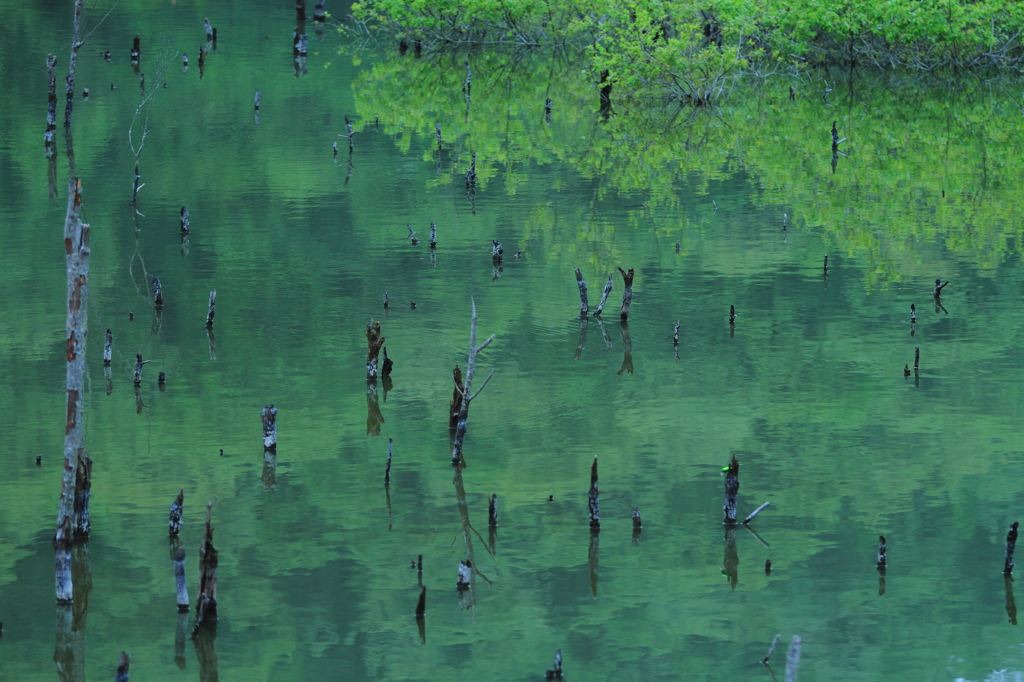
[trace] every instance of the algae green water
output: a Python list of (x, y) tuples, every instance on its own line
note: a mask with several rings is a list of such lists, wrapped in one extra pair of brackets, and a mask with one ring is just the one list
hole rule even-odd
[[(85, 676), (108, 679), (123, 648), (138, 679), (192, 679), (201, 674), (192, 644), (175, 660), (176, 609), (165, 527), (169, 503), (184, 486), (187, 568), (193, 600), (205, 502), (213, 497), (219, 567), (218, 674), (223, 679), (540, 679), (561, 647), (568, 680), (772, 679), (758, 663), (777, 632), (776, 673), (792, 635), (803, 637), (803, 680), (1018, 679), (1024, 663), (1011, 588), (1002, 576), (1005, 530), (1024, 513), (1024, 439), (1020, 436), (1024, 273), (1020, 267), (1023, 127), (1019, 97), (998, 82), (914, 83), (857, 72), (823, 100), (817, 77), (777, 77), (713, 112), (642, 109), (617, 100), (604, 120), (592, 76), (571, 60), (534, 54), (474, 53), (471, 100), (462, 93), (463, 57), (340, 51), (336, 35), (311, 33), (307, 73), (294, 76), (291, 5), (206, 7), (182, 2), (117, 6), (82, 48), (74, 122), (74, 151), (93, 237), (86, 444), (94, 461), (88, 612), (82, 628)], [(64, 412), (64, 260), (60, 242), (69, 167), (58, 130), (56, 198), (50, 198), (43, 144), (46, 52), (65, 70), (72, 7), (4, 4), (0, 63), (6, 102), (0, 113), (0, 288), (0, 431), (5, 435), (0, 482), (0, 680), (83, 679), (56, 669), (52, 535), (60, 483)], [(497, 336), (480, 358), (480, 374), (496, 372), (470, 411), (465, 468), (453, 482), (447, 424), (453, 365), (465, 364), (471, 296), (479, 313), (479, 334)], [(135, 32), (143, 36), (142, 72), (150, 78), (177, 52), (190, 54), (187, 74), (175, 57), (133, 133), (149, 115), (137, 219), (128, 204), (135, 160), (127, 136), (141, 93), (127, 54)], [(395, 366), (392, 388), (378, 391), (382, 423), (368, 429), (364, 328), (380, 319)], [(574, 266), (587, 278), (592, 308), (615, 267), (637, 269), (628, 329), (617, 321), (622, 285), (618, 273), (604, 320), (579, 321)], [(722, 468), (735, 453), (741, 461), (740, 515), (772, 502), (752, 525), (764, 542), (738, 528), (732, 557), (721, 523)], [(276, 471), (264, 463), (259, 413), (270, 402), (279, 408)], [(457, 567), (468, 551), (459, 496), (464, 493), (477, 576), (470, 594), (456, 592)], [(599, 457), (602, 529), (595, 545), (587, 526), (589, 466)], [(195, 61), (207, 15), (220, 37), (200, 80)], [(409, 561), (424, 555), (425, 642), (412, 615), (421, 589)], [(108, 392), (101, 357), (103, 330), (113, 331), (115, 353)], [(883, 595), (874, 558), (880, 533), (890, 542)], [(157, 320), (146, 281), (159, 275), (167, 304)], [(209, 290), (219, 292), (212, 349), (204, 324)], [(130, 375), (137, 351), (150, 360), (137, 400)], [(834, 119), (845, 138), (833, 173), (829, 129)], [(486, 500), (497, 493), (501, 525), (489, 535)], [(189, 206), (192, 234), (183, 250), (177, 212)], [(462, 178), (477, 152), (478, 187), (469, 195)], [(388, 437), (395, 442), (390, 487), (382, 487)], [(930, 296), (935, 277), (950, 281), (938, 309)], [(356, 125), (350, 164), (344, 137), (346, 113)], [(500, 270), (490, 260), (492, 238), (506, 248)], [(644, 531), (633, 541), (632, 508), (643, 511)], [(431, 221), (439, 226), (436, 255), (426, 245)], [(903, 378), (917, 345), (921, 371)]]

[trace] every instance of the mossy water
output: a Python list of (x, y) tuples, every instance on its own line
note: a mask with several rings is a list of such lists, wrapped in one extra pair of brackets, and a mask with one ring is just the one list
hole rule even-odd
[[(757, 665), (775, 634), (803, 636), (802, 679), (982, 679), (1024, 668), (1001, 571), (1005, 530), (1022, 513), (1021, 348), (1020, 104), (999, 83), (913, 84), (857, 72), (825, 97), (816, 79), (776, 79), (712, 112), (639, 109), (617, 100), (604, 120), (593, 79), (570, 62), (537, 54), (474, 53), (471, 101), (462, 93), (463, 57), (339, 52), (335, 36), (311, 37), (307, 75), (293, 75), (290, 6), (215, 10), (182, 3), (115, 9), (82, 49), (78, 74), (91, 99), (75, 103), (74, 143), (93, 240), (86, 444), (95, 463), (85, 670), (89, 678), (108, 676), (126, 649), (136, 677), (175, 679), (200, 673), (190, 644), (183, 671), (174, 660), (175, 596), (166, 535), (167, 507), (186, 488), (184, 537), (192, 597), (205, 502), (214, 497), (220, 569), (219, 675), (225, 679), (539, 679), (560, 647), (569, 679), (771, 678)], [(58, 52), (63, 69), (71, 9), (6, 5), (2, 9), (12, 36), (0, 49), (9, 105), (0, 110), (4, 246), (0, 425), (8, 438), (0, 487), (0, 677), (36, 680), (55, 676), (52, 538), (64, 421), (62, 226), (67, 168), (58, 137), (58, 198), (49, 199), (43, 144), (46, 52)], [(498, 336), (480, 358), (479, 377), (496, 374), (472, 407), (460, 481), (453, 483), (447, 422), (452, 366), (465, 363), (471, 296), (477, 304), (481, 337)], [(128, 205), (135, 161), (126, 136), (141, 95), (127, 55), (135, 32), (143, 35), (142, 73), (183, 50), (193, 59), (187, 74), (175, 59), (150, 109), (137, 219)], [(722, 468), (735, 453), (741, 462), (740, 515), (771, 501), (753, 525), (768, 547), (742, 528), (736, 533), (736, 586), (723, 573)], [(364, 325), (378, 318), (395, 364), (393, 388), (379, 392), (380, 436), (367, 435)], [(581, 326), (573, 267), (582, 268), (592, 302), (616, 266), (637, 269), (628, 328), (615, 315), (623, 288), (617, 273), (608, 313)], [(464, 491), (478, 571), (470, 609), (454, 587), (466, 549), (458, 486)], [(259, 413), (270, 402), (279, 408), (277, 471), (264, 468)], [(599, 456), (602, 530), (593, 548), (587, 518), (589, 467)], [(428, 592), (424, 644), (413, 615), (421, 588), (410, 562), (421, 553)], [(207, 15), (220, 32), (200, 81), (194, 59)], [(101, 361), (102, 331), (114, 333), (115, 358), (108, 395)], [(884, 595), (874, 561), (878, 534), (890, 541)], [(501, 510), (491, 556), (486, 501), (496, 492)], [(165, 307), (155, 320), (146, 274), (163, 282)], [(212, 349), (204, 324), (209, 290), (219, 291)], [(130, 374), (139, 351), (148, 359), (138, 403)], [(833, 174), (829, 130), (834, 119), (845, 138)], [(478, 185), (470, 196), (463, 179), (472, 151), (478, 154)], [(177, 214), (189, 206), (192, 232), (183, 256)], [(382, 487), (388, 438), (395, 440), (391, 486)], [(351, 167), (343, 133), (346, 113), (356, 122)], [(938, 309), (930, 296), (935, 276), (950, 280)], [(506, 246), (501, 270), (491, 263), (491, 238)], [(644, 529), (635, 543), (629, 514), (643, 512)], [(436, 254), (426, 247), (430, 221), (439, 226)], [(904, 379), (918, 345), (921, 371)], [(258, 125), (251, 105), (255, 89), (262, 98)], [(911, 337), (909, 304), (919, 315)]]

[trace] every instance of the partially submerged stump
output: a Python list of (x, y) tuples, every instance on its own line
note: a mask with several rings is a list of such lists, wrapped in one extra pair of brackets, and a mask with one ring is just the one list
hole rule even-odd
[(366, 335), (368, 347), (366, 365), (367, 381), (376, 381), (378, 374), (378, 356), (385, 340), (381, 335), (381, 327), (379, 322), (375, 321), (371, 321), (366, 328)]
[(217, 294), (217, 290), (211, 290), (209, 296), (209, 303), (206, 324), (207, 329), (212, 329), (215, 314)]
[(437, 245), (437, 241), (436, 237), (437, 233), (436, 228), (436, 223), (431, 222), (430, 226), (430, 230), (429, 245), (431, 249), (436, 249)]
[(598, 483), (598, 459), (595, 455), (591, 468), (590, 485), (588, 496), (589, 517), (590, 519), (589, 525), (592, 530), (600, 530), (600, 513)]
[(103, 356), (103, 362), (104, 366), (110, 366), (112, 362), (112, 349), (113, 337), (111, 329), (107, 329), (105, 333)]
[(729, 466), (725, 469), (726, 473), (724, 481), (725, 492), (724, 509), (724, 523), (727, 525), (733, 525), (737, 524), (736, 508), (739, 485), (738, 475), (739, 471), (739, 464), (736, 455), (733, 455)]
[(92, 462), (84, 447), (80, 450), (76, 469), (75, 484), (74, 513), (72, 531), (75, 538), (87, 538), (91, 529), (89, 505), (91, 490), (91, 480)]
[(498, 524), (498, 503), (496, 494), (492, 494), (488, 507), (488, 523), (489, 527), (496, 527)]
[(555, 654), (552, 669), (546, 671), (545, 676), (547, 680), (559, 680), (563, 679), (563, 670), (562, 653), (561, 649), (558, 649)]
[(216, 500), (208, 502), (206, 520), (203, 539), (200, 547), (199, 588), (196, 610), (196, 619), (192, 634), (193, 638), (204, 623), (216, 621), (218, 617), (217, 610), (217, 570), (219, 555), (213, 544), (212, 509)]
[(141, 352), (136, 355), (136, 362), (133, 379), (133, 384), (137, 387), (141, 386), (142, 378), (142, 370), (145, 364), (149, 364), (150, 360), (143, 360)]
[(1006, 538), (1005, 560), (1003, 573), (1007, 576), (1011, 574), (1014, 566), (1014, 562), (1013, 558), (1016, 540), (1018, 536), (1018, 522), (1013, 522), (1011, 526)]
[(621, 267), (617, 267), (618, 271), (622, 274), (624, 285), (623, 299), (620, 311), (620, 319), (625, 322), (628, 318), (632, 298), (632, 287), (634, 276), (634, 269), (630, 268), (628, 271), (624, 271)]
[(181, 488), (178, 495), (171, 505), (169, 515), (169, 537), (178, 537), (182, 524), (183, 505), (184, 497), (184, 489)]
[(158, 308), (162, 307), (164, 303), (162, 293), (162, 286), (159, 278), (154, 275), (150, 275), (150, 282), (153, 290), (154, 300), (154, 305)]
[(277, 408), (272, 404), (262, 408), (261, 416), (263, 427), (263, 441), (264, 449), (272, 452), (276, 452), (277, 441), (276, 424), (276, 420)]
[(129, 675), (130, 657), (122, 650), (119, 655), (118, 664), (115, 676), (115, 682), (129, 682)]
[(190, 218), (188, 209), (183, 205), (180, 210), (180, 230), (182, 234), (188, 234), (190, 231)]

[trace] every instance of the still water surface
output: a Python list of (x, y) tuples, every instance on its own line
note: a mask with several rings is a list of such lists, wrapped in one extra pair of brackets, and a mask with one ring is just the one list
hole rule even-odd
[[(1024, 511), (1024, 439), (1020, 436), (1024, 275), (1020, 265), (1020, 110), (997, 86), (976, 97), (860, 82), (824, 102), (806, 77), (799, 102), (787, 103), (788, 80), (716, 117), (639, 128), (625, 104), (602, 124), (593, 85), (577, 66), (539, 56), (477, 55), (470, 106), (461, 92), (462, 58), (340, 52), (336, 35), (311, 36), (307, 73), (295, 76), (291, 50), (292, 8), (264, 4), (216, 7), (171, 2), (116, 7), (81, 50), (78, 80), (92, 95), (75, 106), (74, 149), (92, 235), (87, 444), (94, 463), (89, 603), (84, 633), (85, 674), (108, 679), (123, 648), (140, 680), (194, 679), (201, 673), (191, 643), (176, 663), (174, 583), (166, 536), (167, 508), (181, 486), (187, 495), (183, 537), (193, 598), (204, 505), (212, 497), (220, 558), (218, 664), (223, 680), (391, 679), (539, 679), (559, 647), (572, 680), (771, 679), (757, 663), (775, 634), (803, 636), (803, 680), (1019, 679), (1024, 653), (1002, 568), (1004, 532)], [(69, 171), (58, 133), (57, 198), (49, 198), (43, 143), (46, 52), (57, 52), (65, 70), (71, 6), (29, 7), (4, 0), (0, 63), (6, 102), (0, 113), (0, 284), (0, 431), (6, 435), (0, 488), (0, 680), (53, 680), (56, 673), (51, 538), (60, 482), (64, 411), (64, 266), (60, 240)], [(453, 482), (447, 425), (452, 366), (465, 363), (471, 296), (477, 302), (480, 334), (498, 336), (479, 364), (496, 375), (472, 407), (463, 471)], [(134, 161), (127, 134), (141, 93), (127, 56), (133, 34), (143, 34), (142, 72), (166, 81), (135, 125), (148, 117), (138, 218), (128, 206)], [(604, 320), (579, 321), (574, 266), (583, 270), (593, 303), (615, 266), (637, 269), (629, 328), (618, 323), (619, 275)], [(364, 327), (379, 318), (395, 368), (391, 390), (378, 392), (382, 424), (368, 424)], [(735, 453), (741, 461), (740, 515), (773, 503), (753, 524), (766, 545), (742, 528), (735, 533), (735, 576), (721, 522), (722, 468)], [(592, 457), (600, 457), (602, 530), (595, 545), (587, 528), (586, 499)], [(271, 401), (279, 408), (276, 470), (264, 463), (258, 413)], [(470, 594), (455, 591), (456, 569), (469, 552), (459, 501), (464, 491), (477, 576)], [(420, 589), (410, 561), (420, 554), (427, 595), (425, 643), (412, 616)], [(195, 65), (205, 15), (220, 33), (201, 80)], [(851, 139), (833, 175), (827, 130), (834, 119)], [(115, 359), (108, 386), (101, 363), (102, 331), (114, 333)], [(883, 595), (874, 562), (878, 534), (890, 540)], [(161, 277), (166, 305), (157, 319), (147, 285), (149, 273)], [(150, 360), (138, 398), (130, 380), (136, 351)], [(203, 327), (209, 290), (219, 292), (213, 340)], [(472, 196), (461, 178), (477, 150), (480, 182)], [(190, 208), (192, 233), (184, 249), (177, 230), (180, 206)], [(487, 533), (487, 499), (500, 496), (500, 527)], [(930, 297), (934, 277), (952, 280), (938, 310)], [(357, 125), (350, 165), (343, 133), (347, 113)], [(381, 485), (389, 437), (395, 452), (390, 488)], [(505, 245), (503, 268), (491, 266), (490, 239)], [(904, 379), (916, 345), (921, 347), (921, 372)], [(426, 247), (431, 220), (439, 226), (436, 255)], [(642, 536), (631, 534), (632, 508), (643, 512)], [(444, 127), (443, 152), (436, 153), (435, 121)]]

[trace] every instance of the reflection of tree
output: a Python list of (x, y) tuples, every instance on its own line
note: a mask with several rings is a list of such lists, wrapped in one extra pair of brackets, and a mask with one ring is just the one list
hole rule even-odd
[[(531, 53), (488, 52), (473, 56), (474, 103), (467, 119), (451, 114), (463, 106), (464, 68), (455, 54), (438, 54), (418, 60), (392, 57), (361, 73), (355, 81), (357, 105), (371, 123), (377, 113), (404, 152), (416, 136), (428, 162), (437, 164), (435, 130), (439, 121), (445, 132), (446, 163), (429, 184), (449, 187), (469, 164), (469, 149), (478, 153), (477, 184), (483, 191), (499, 172), (512, 192), (538, 166), (564, 162), (581, 175), (617, 192), (645, 192), (645, 210), (680, 206), (683, 186), (706, 195), (712, 183), (736, 176), (753, 187), (753, 203), (766, 207), (788, 206), (792, 229), (821, 228), (842, 249), (867, 253), (869, 283), (893, 281), (900, 275), (899, 255), (921, 243), (943, 238), (951, 250), (976, 254), (984, 266), (997, 264), (1024, 243), (1024, 228), (1013, 218), (1024, 210), (1021, 193), (999, 192), (1005, 179), (1024, 174), (1024, 158), (1008, 151), (1024, 145), (1024, 123), (1009, 114), (1015, 103), (991, 84), (934, 81), (908, 88), (892, 74), (863, 79), (854, 93), (835, 91), (833, 105), (847, 113), (839, 123), (850, 139), (844, 145), (843, 168), (833, 176), (827, 160), (830, 151), (829, 128), (819, 124), (821, 102), (814, 98), (776, 99), (767, 86), (739, 85), (725, 108), (663, 107), (633, 102), (602, 122), (594, 111), (595, 78), (560, 58)], [(558, 127), (548, 125), (541, 114), (549, 92), (558, 91)], [(876, 210), (869, 216), (849, 209), (870, 203)]]

